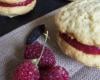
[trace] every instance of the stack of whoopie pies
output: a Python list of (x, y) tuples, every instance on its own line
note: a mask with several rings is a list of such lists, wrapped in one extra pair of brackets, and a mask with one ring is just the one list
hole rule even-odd
[(25, 14), (32, 10), (34, 7), (36, 3), (36, 0), (0, 0), (0, 15), (9, 16), (15, 16)]
[(100, 0), (78, 0), (76, 1), (71, 3), (62, 8), (61, 9), (55, 18), (56, 19), (56, 23), (58, 27), (58, 30), (57, 41), (62, 51), (67, 55), (83, 63), (88, 66), (96, 67), (100, 68), (100, 16), (99, 18), (100, 14)]

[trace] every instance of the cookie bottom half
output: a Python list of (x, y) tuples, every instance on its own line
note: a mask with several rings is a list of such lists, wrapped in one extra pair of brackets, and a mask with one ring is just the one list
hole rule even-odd
[(88, 54), (78, 50), (70, 45), (66, 42), (60, 37), (58, 35), (57, 40), (58, 44), (63, 52), (64, 53), (72, 58), (73, 58), (82, 63), (86, 65), (86, 66), (93, 67), (100, 68), (100, 55), (96, 55)]

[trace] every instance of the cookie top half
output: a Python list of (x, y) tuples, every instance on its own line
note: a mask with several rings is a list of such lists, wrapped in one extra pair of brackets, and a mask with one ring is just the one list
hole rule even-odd
[(9, 3), (17, 3), (27, 1), (25, 0), (0, 0), (0, 2)]
[(60, 10), (56, 16), (55, 15), (55, 20), (58, 27), (58, 30), (63, 33), (67, 33), (72, 35), (71, 36), (75, 38), (75, 39), (81, 43), (88, 45), (90, 45), (99, 46), (100, 48), (100, 0), (78, 0), (74, 2), (72, 2), (69, 4), (60, 9)]

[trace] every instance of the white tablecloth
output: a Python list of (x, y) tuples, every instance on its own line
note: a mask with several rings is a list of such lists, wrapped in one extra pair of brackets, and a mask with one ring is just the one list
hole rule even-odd
[(70, 76), (70, 80), (100, 80), (100, 71), (99, 69), (91, 68), (85, 66), (72, 59), (71, 58), (64, 55), (60, 50), (56, 42), (55, 36), (56, 30), (56, 26), (54, 22), (54, 15), (60, 10), (55, 10), (57, 11), (54, 11), (46, 15), (31, 22), (18, 28), (15, 30), (7, 34), (2, 37), (0, 37), (0, 80), (11, 80), (11, 74), (16, 65), (22, 61), (23, 59), (24, 44), (27, 34), (37, 25), (44, 23), (45, 23), (47, 28), (48, 28), (50, 36), (50, 40), (49, 38), (47, 45), (53, 49), (55, 53), (57, 61), (57, 64), (62, 66), (66, 68), (68, 71)]

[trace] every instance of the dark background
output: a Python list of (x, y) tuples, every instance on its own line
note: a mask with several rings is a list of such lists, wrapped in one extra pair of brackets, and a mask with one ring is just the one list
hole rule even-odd
[(13, 18), (3, 17), (5, 16), (0, 16), (0, 36), (2, 36), (7, 33), (16, 28), (21, 26), (22, 25), (26, 24), (26, 23), (35, 19), (46, 14), (47, 13), (60, 7), (68, 3), (70, 3), (66, 0), (37, 0), (37, 3), (35, 8), (34, 9), (34, 10), (27, 14), (22, 16), (18, 16)]

